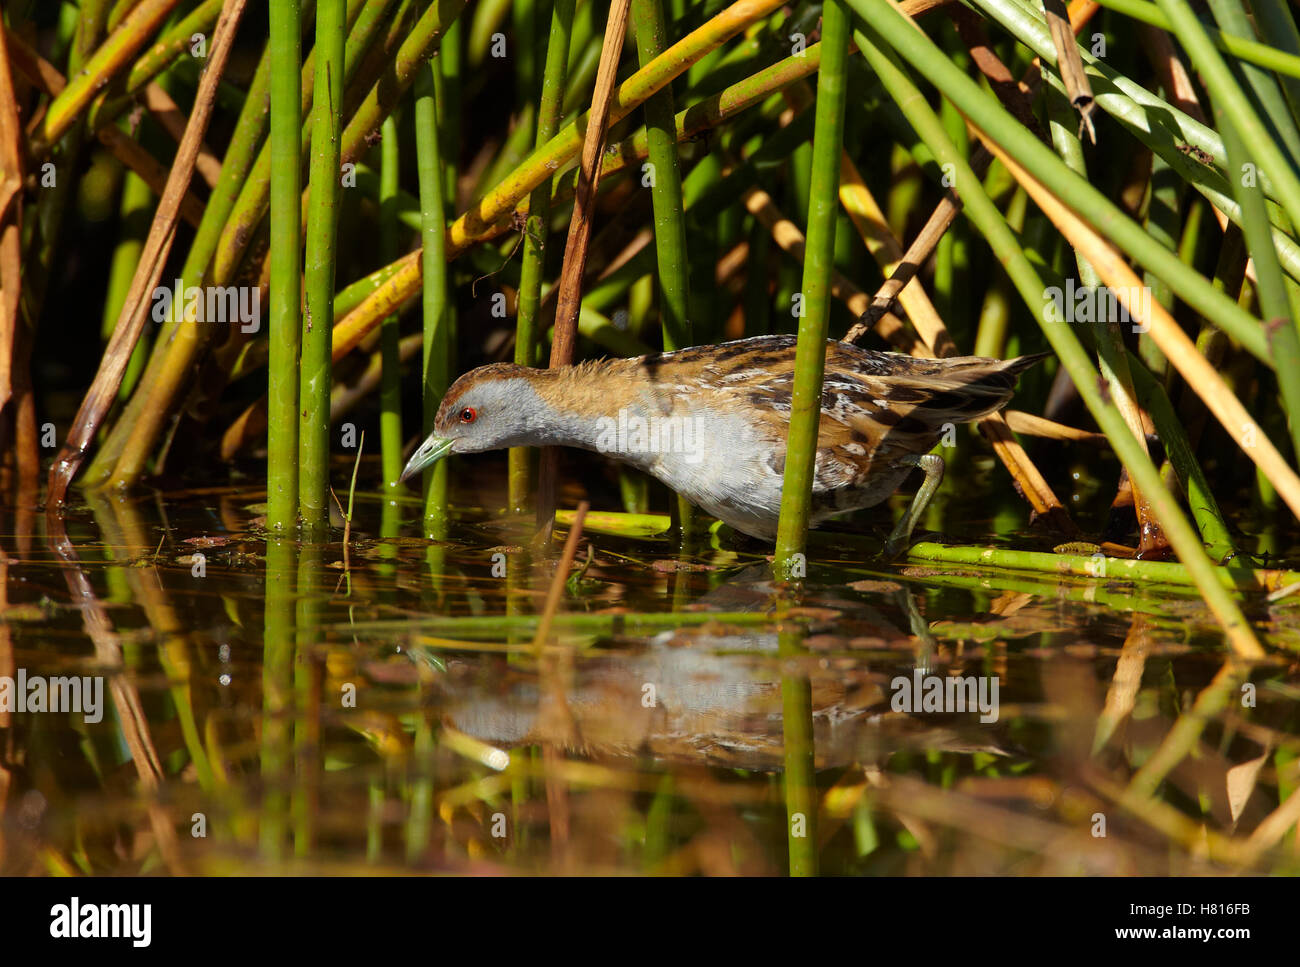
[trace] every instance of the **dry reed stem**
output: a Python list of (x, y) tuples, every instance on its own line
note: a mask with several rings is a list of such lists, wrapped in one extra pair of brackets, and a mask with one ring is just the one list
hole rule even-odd
[[(97, 131), (97, 138), (115, 157), (142, 179), (157, 196), (161, 197), (165, 193), (170, 171), (139, 143), (128, 136), (114, 125), (109, 125)], [(201, 221), (206, 204), (187, 188), (180, 205), (180, 216), (193, 227), (197, 228)]]
[(1093, 431), (1088, 431), (1062, 424), (1040, 416), (1017, 410), (1005, 410), (1002, 414), (1010, 428), (1017, 434), (1061, 441), (1096, 443), (1104, 443), (1106, 439), (1105, 434)]
[(21, 245), (23, 165), (22, 130), (6, 44), (0, 39), (0, 410), (7, 405), (12, 395), (12, 379), (14, 355), (19, 325), (19, 301), (22, 279), (22, 256)]
[[(183, 139), (186, 128), (185, 116), (176, 103), (157, 82), (149, 82), (142, 93), (144, 106), (175, 141), (179, 144)], [(221, 162), (205, 144), (201, 144), (195, 164), (195, 170), (210, 188), (215, 188), (221, 172)]]
[[(601, 159), (608, 129), (610, 112), (617, 86), (617, 67), (625, 39), (630, 0), (613, 0), (605, 30), (587, 129), (584, 136), (574, 206), (569, 228), (560, 280), (557, 286), (557, 300), (549, 364), (551, 369), (572, 364), (582, 295), (582, 285), (595, 211), (596, 194), (601, 174)], [(549, 535), (555, 507), (557, 465), (553, 448), (544, 448), (540, 459), (536, 515), (543, 534)]]
[(41, 92), (51, 97), (57, 96), (66, 87), (66, 82), (61, 72), (32, 48), (19, 36), (6, 27), (3, 32), (11, 67), (20, 73)]
[(1292, 791), (1279, 807), (1262, 820), (1243, 846), (1243, 860), (1245, 865), (1254, 865), (1264, 853), (1278, 844), (1286, 834), (1300, 823), (1300, 789)]

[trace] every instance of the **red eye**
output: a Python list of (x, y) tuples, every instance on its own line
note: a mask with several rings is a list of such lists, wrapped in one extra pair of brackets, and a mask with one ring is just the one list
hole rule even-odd
[(471, 407), (467, 407), (462, 409), (459, 415), (461, 422), (466, 424), (471, 423), (476, 419), (477, 413), (475, 409)]

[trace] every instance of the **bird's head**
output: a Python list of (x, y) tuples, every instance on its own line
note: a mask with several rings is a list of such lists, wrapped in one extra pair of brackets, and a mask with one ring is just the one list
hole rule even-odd
[(530, 382), (539, 371), (515, 364), (498, 363), (480, 367), (460, 377), (445, 394), (435, 418), (433, 431), (416, 450), (402, 471), (399, 482), (404, 481), (451, 453), (472, 453), (530, 443), (530, 429), (538, 408), (538, 397)]

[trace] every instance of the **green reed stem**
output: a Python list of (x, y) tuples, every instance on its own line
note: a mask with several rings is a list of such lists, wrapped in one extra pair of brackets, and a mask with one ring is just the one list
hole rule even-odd
[[(579, 613), (562, 611), (553, 615), (550, 630), (576, 633), (633, 634), (712, 623), (749, 627), (773, 624), (773, 617), (763, 612), (719, 612), (711, 611), (619, 613)], [(418, 630), (434, 635), (496, 639), (510, 633), (533, 634), (545, 617), (540, 614), (518, 615), (478, 615), (456, 616), (430, 615), (388, 620), (351, 621), (332, 626), (350, 635), (352, 631), (374, 633), (390, 632), (397, 629)], [(521, 646), (530, 650), (534, 647), (528, 642)]]
[[(120, 209), (120, 238), (114, 249), (109, 274), (109, 282), (102, 316), (101, 333), (106, 342), (115, 327), (128, 294), (149, 228), (152, 193), (146, 182), (129, 169), (124, 176)], [(133, 352), (118, 392), (118, 400), (126, 401), (135, 386), (148, 354), (148, 338), (151, 330), (146, 329), (142, 334)]]
[(847, 84), (849, 41), (849, 19), (843, 0), (827, 0), (823, 10), (822, 57), (818, 78), (812, 170), (809, 194), (809, 213), (802, 286), (803, 315), (799, 324), (794, 380), (774, 567), (779, 580), (802, 576), (807, 570), (801, 566), (810, 514), (831, 297), (840, 168)]
[(1248, 175), (1255, 169), (1254, 153), (1243, 140), (1233, 118), (1224, 113), (1220, 99), (1214, 98), (1214, 111), (1227, 148), (1231, 169), (1238, 174), (1231, 179), (1234, 194), (1242, 208), (1242, 232), (1247, 250), (1256, 265), (1256, 290), (1276, 373), (1296, 452), (1300, 454), (1300, 335), (1287, 292), (1287, 281), (1280, 266), (1269, 228), (1266, 202), (1256, 180)]
[[(1152, 159), (1152, 169), (1150, 179), (1150, 195), (1145, 222), (1146, 231), (1156, 240), (1172, 251), (1176, 250), (1181, 224), (1181, 210), (1184, 187), (1177, 172), (1157, 153)], [(1146, 366), (1163, 380), (1169, 369), (1169, 362), (1148, 332), (1139, 335), (1139, 355)], [(1151, 292), (1151, 299), (1171, 312), (1174, 307), (1173, 292), (1162, 279), (1149, 271), (1143, 271), (1143, 282)]]
[[(1300, 132), (1289, 112), (1281, 90), (1273, 75), (1259, 66), (1238, 60), (1230, 66), (1232, 74), (1246, 83), (1263, 112), (1263, 118), (1275, 140), (1283, 146), (1293, 165), (1300, 165)], [(1226, 0), (1210, 0), (1209, 5), (1217, 22), (1226, 34), (1253, 39), (1255, 28), (1243, 4)]]
[(1139, 402), (1149, 413), (1184, 492), (1191, 513), (1211, 558), (1218, 561), (1226, 560), (1234, 553), (1235, 545), (1229, 529), (1182, 424), (1160, 379), (1135, 361), (1130, 368)]
[[(458, 18), (447, 27), (438, 50), (438, 58), (440, 83), (438, 109), (442, 139), (442, 154), (444, 170), (444, 198), (449, 209), (455, 211), (458, 206), (457, 199), (459, 150), (463, 139), (461, 108), (463, 95), (463, 21)], [(449, 311), (455, 312), (454, 304)]]
[[(1240, 120), (1228, 112), (1227, 99), (1221, 91), (1213, 96), (1214, 119), (1223, 138), (1228, 160), (1229, 183), (1242, 211), (1242, 230), (1247, 249), (1255, 264), (1257, 292), (1283, 402), (1296, 452), (1300, 454), (1300, 336), (1299, 321), (1293, 318), (1285, 277), (1280, 266), (1269, 226), (1266, 199), (1256, 176), (1259, 136), (1269, 137), (1267, 132), (1248, 140)], [(1241, 9), (1230, 10), (1224, 0), (1211, 0), (1211, 7), (1225, 30), (1235, 34), (1251, 29)], [(1285, 115), (1280, 96), (1270, 76), (1264, 75), (1256, 86), (1257, 93), (1271, 89), (1278, 101), (1277, 110)], [(1230, 69), (1217, 77), (1217, 83), (1231, 85), (1239, 98), (1246, 99)], [(1282, 119), (1292, 135), (1296, 133), (1288, 116)]]
[[(449, 27), (431, 64), (434, 90), (444, 215), (443, 227), (445, 237), (446, 212), (454, 213), (456, 205), (457, 159), (462, 140), (459, 127), (460, 117), (458, 97), (451, 94), (460, 90), (459, 77), (449, 82), (443, 53), (450, 45), (459, 44), (460, 31), (455, 30), (456, 20)], [(443, 341), (447, 348), (445, 360), (448, 387), (455, 371), (455, 348), (457, 344), (457, 301), (450, 293), (444, 300), (442, 322), (445, 333)], [(453, 276), (449, 265), (444, 270), (450, 292)], [(452, 54), (452, 64), (457, 62), (458, 54)], [(445, 248), (442, 256), (446, 260)]]
[[(381, 461), (384, 487), (394, 488), (402, 467), (403, 445), (400, 374), (400, 317), (394, 313), (386, 317), (381, 327), (382, 377), (380, 395)], [(396, 119), (390, 115), (382, 125), (381, 166), (379, 192), (380, 256), (386, 264), (395, 260), (399, 249), (398, 238), (399, 234), (398, 205), (400, 157)], [(336, 297), (335, 312), (339, 311)]]
[[(694, 345), (691, 321), (688, 314), (689, 299), (686, 221), (677, 146), (674, 101), (671, 85), (666, 85), (644, 103), (651, 184), (655, 242), (658, 266), (659, 309), (665, 352)], [(662, 0), (632, 0), (630, 11), (638, 49), (639, 65), (644, 68), (667, 47)], [(677, 504), (683, 537), (688, 537), (693, 530), (694, 507), (679, 495)]]
[[(1300, 33), (1285, 0), (1255, 0), (1250, 4), (1261, 36), (1268, 37), (1273, 49), (1282, 51), (1296, 58), (1296, 62), (1300, 65)], [(1279, 74), (1278, 79), (1287, 101), (1293, 121), (1300, 125), (1300, 75)]]
[[(416, 78), (415, 125), (418, 178), (422, 216), (423, 320), (422, 389), (424, 433), (431, 433), (439, 404), (449, 385), (451, 348), (446, 315), (448, 295), (445, 237), (446, 225), (434, 73), (438, 68), (436, 63), (425, 66)], [(441, 460), (425, 473), (428, 483), (424, 519), (431, 536), (440, 535), (445, 527), (448, 489), (447, 460)]]
[[(542, 281), (545, 269), (545, 246), (549, 229), (552, 179), (548, 177), (532, 191), (529, 200), (529, 212), (525, 224), (518, 299), (514, 361), (520, 365), (535, 366), (538, 360), (538, 336)], [(544, 66), (541, 96), (537, 117), (535, 147), (539, 148), (553, 138), (559, 126), (575, 4), (575, 0), (555, 0)], [(530, 452), (528, 448), (510, 448), (508, 456), (508, 498), (510, 508), (517, 513), (527, 509), (530, 491)]]
[(318, 536), (328, 522), (329, 478), (329, 404), (332, 376), (331, 338), (336, 257), (336, 234), (340, 196), (340, 142), (346, 30), (346, 8), (343, 0), (318, 0), (315, 37), (316, 65), (313, 99), (308, 218), (307, 222), (300, 378), (299, 469), (299, 507), (304, 526)]
[[(789, 872), (792, 877), (816, 876), (818, 871), (817, 813), (819, 802), (816, 774), (811, 681), (806, 675), (795, 672), (782, 675), (781, 682), (784, 773), (782, 777), (787, 818), (787, 843)], [(802, 644), (803, 632), (783, 630), (778, 637), (778, 649), (785, 668), (797, 668), (799, 660), (809, 654)], [(829, 48), (835, 41), (834, 35), (827, 34), (823, 18), (823, 41)], [(840, 0), (827, 0), (824, 13), (837, 4)]]
[[(659, 308), (666, 351), (692, 346), (691, 324), (687, 316), (688, 290), (686, 247), (686, 228), (680, 169), (677, 157), (675, 115), (671, 85), (667, 85), (647, 99), (644, 105), (651, 181), (655, 241), (658, 258), (660, 304)], [(640, 66), (644, 67), (665, 49), (665, 29), (661, 0), (633, 0), (630, 11), (636, 38)]]
[[(1098, 366), (1112, 399), (1116, 400), (1130, 428), (1140, 424), (1129, 361), (1118, 318), (1100, 318), (1106, 314), (1097, 312), (1091, 324), (1096, 340)], [(1050, 88), (1047, 92), (1049, 124), (1051, 139), (1065, 163), (1085, 179), (1088, 175), (1081, 139), (1077, 127), (1077, 114), (1065, 95)], [(1104, 284), (1093, 266), (1084, 258), (1077, 256), (1076, 261), (1080, 282), (1086, 288), (1098, 292)], [(1140, 546), (1146, 548), (1155, 535), (1147, 533), (1149, 513), (1145, 500), (1139, 492), (1135, 501)]]
[(265, 63), (269, 65), (270, 153), (274, 160), (270, 188), (270, 246), (268, 404), (268, 527), (273, 531), (286, 531), (298, 521), (298, 361), (300, 349), (301, 273), (301, 229), (298, 215), (301, 191), (300, 131), (301, 127), (301, 12), (299, 0), (288, 0), (270, 7), (270, 32)]
[[(259, 744), (260, 774), (264, 789), (259, 820), (259, 838), (262, 855), (272, 861), (279, 860), (284, 850), (289, 804), (285, 789), (293, 768), (290, 723), (292, 718), (296, 580), (298, 572), (297, 545), (294, 541), (273, 538), (267, 541), (265, 568), (265, 605), (263, 621), (262, 700), (261, 732)], [(272, 7), (273, 24), (277, 16), (274, 7), (281, 7), (279, 19), (297, 19), (299, 5), (290, 0)], [(291, 131), (294, 141), (298, 139), (298, 129), (295, 125)]]
[[(285, 770), (283, 780), (287, 785), (291, 779), (290, 814), (294, 855), (300, 858), (310, 855), (314, 848), (319, 822), (320, 777), (322, 758), (320, 735), (322, 661), (316, 657), (322, 635), (320, 628), (326, 594), (324, 544), (303, 544), (298, 551), (292, 674), (292, 705), (286, 710), (292, 732), (292, 767)], [(321, 10), (330, 0), (319, 0), (317, 25), (319, 29)]]
[[(269, 152), (264, 148), (258, 155), (246, 177), (241, 183), (241, 190), (225, 223), (216, 249), (212, 275), (217, 284), (223, 284), (235, 274), (251, 240), (267, 209), (271, 163)], [(347, 37), (342, 64), (340, 84), (346, 85), (359, 66), (371, 43), (377, 38), (383, 15), (392, 0), (372, 0), (361, 11)], [(313, 104), (313, 93), (317, 84), (316, 53), (314, 48), (307, 56), (302, 69), (302, 110), (304, 115)], [(312, 120), (308, 119), (301, 131), (302, 151), (306, 152), (311, 144)], [(353, 160), (342, 155), (340, 160)]]
[[(1194, 531), (1113, 402), (1098, 389), (1099, 374), (1069, 326), (1049, 320), (1044, 311), (1044, 283), (966, 161), (946, 137), (940, 121), (906, 73), (877, 47), (875, 38), (883, 35), (898, 53), (922, 71), (970, 118), (998, 127), (998, 138), (1005, 137), (1010, 126), (1023, 130), (1011, 116), (999, 117), (986, 102), (990, 97), (949, 62), (932, 43), (889, 5), (888, 0), (847, 0), (868, 26), (853, 35), (890, 95), (942, 163), (952, 163), (965, 212), (983, 234), (1042, 329), (1093, 416), (1165, 530), (1166, 536), (1222, 627), (1235, 652), (1249, 658), (1264, 653), (1236, 602), (1218, 582), (1215, 571)], [(1034, 147), (1046, 152), (1056, 166), (1065, 165), (1030, 135)], [(1017, 150), (1017, 161), (1026, 158), (1031, 152)]]
[(190, 50), (195, 33), (204, 34), (210, 40), (210, 34), (218, 19), (224, 0), (204, 0), (197, 7), (163, 33), (151, 48), (133, 64), (125, 79), (125, 88), (128, 93), (134, 93), (159, 74), (178, 57)]
[(414, 864), (420, 861), (428, 847), (431, 834), (434, 809), (433, 778), (433, 763), (437, 750), (429, 715), (422, 700), (417, 706), (414, 740), (412, 746), (414, 768), (408, 792), (409, 811), (404, 829), (405, 835), (405, 854), (408, 864)]
[[(1220, 50), (1242, 61), (1260, 66), (1292, 78), (1300, 78), (1300, 52), (1283, 50), (1258, 41), (1236, 36), (1217, 29), (1207, 28), (1206, 33), (1212, 44)], [(1174, 31), (1175, 27), (1166, 10), (1154, 3), (1143, 0), (1098, 0), (1101, 6), (1153, 26), (1169, 31)], [(1250, 5), (1257, 10), (1258, 0)], [(1275, 35), (1264, 33), (1272, 40)]]
[[(1164, 586), (1194, 586), (1196, 581), (1186, 566), (1176, 563), (1107, 557), (1099, 553), (1091, 555), (1032, 552), (1011, 549), (945, 545), (929, 542), (919, 542), (908, 551), (908, 561), (986, 567), (1112, 581), (1128, 581), (1145, 586), (1156, 584)], [(1257, 592), (1273, 591), (1300, 580), (1300, 572), (1235, 566), (1216, 566), (1213, 570), (1216, 582), (1224, 589)]]

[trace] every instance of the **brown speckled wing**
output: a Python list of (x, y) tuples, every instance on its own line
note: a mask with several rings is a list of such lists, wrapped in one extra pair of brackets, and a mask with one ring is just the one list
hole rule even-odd
[[(832, 340), (827, 347), (819, 436), (819, 476), (865, 478), (875, 467), (896, 462), (901, 456), (928, 452), (940, 438), (946, 425), (974, 421), (1000, 409), (1012, 395), (1016, 376), (1041, 356), (1008, 361), (970, 357), (928, 359), (862, 349)], [(788, 430), (794, 375), (795, 336), (756, 337), (710, 348), (689, 361), (702, 387), (718, 400), (714, 405), (743, 407), (778, 448)], [(774, 468), (784, 464), (782, 447), (774, 456)]]

